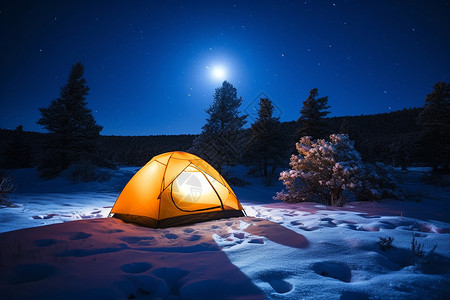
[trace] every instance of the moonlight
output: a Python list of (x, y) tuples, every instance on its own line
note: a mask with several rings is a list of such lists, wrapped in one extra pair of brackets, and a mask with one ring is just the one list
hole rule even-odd
[(212, 77), (215, 79), (220, 80), (224, 80), (226, 76), (226, 71), (223, 67), (219, 66), (216, 66), (212, 68)]

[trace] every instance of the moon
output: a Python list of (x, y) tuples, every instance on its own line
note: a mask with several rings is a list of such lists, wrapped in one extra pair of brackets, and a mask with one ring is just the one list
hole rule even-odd
[(224, 80), (226, 77), (226, 71), (224, 67), (220, 66), (216, 66), (212, 68), (212, 77), (217, 80)]

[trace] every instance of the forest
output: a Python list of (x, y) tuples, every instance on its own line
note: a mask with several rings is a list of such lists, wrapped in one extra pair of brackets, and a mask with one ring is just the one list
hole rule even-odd
[[(397, 166), (401, 164), (412, 165), (420, 165), (425, 163), (424, 158), (420, 151), (419, 132), (417, 118), (422, 108), (413, 108), (381, 114), (324, 118), (329, 133), (348, 133), (351, 139), (355, 141), (355, 147), (361, 154), (364, 161), (372, 162), (378, 161)], [(111, 163), (117, 165), (131, 165), (142, 166), (157, 154), (175, 150), (186, 151), (191, 148), (194, 140), (198, 135), (160, 135), (138, 136), (107, 136), (101, 135), (99, 141), (99, 152)], [(36, 167), (42, 155), (45, 138), (47, 133), (30, 132), (24, 131), (20, 127), (15, 130), (0, 129), (0, 143), (1, 163), (0, 168), (8, 169), (17, 168)], [(282, 141), (284, 150), (280, 154), (287, 162), (294, 149), (295, 137), (293, 133), (297, 131), (299, 124), (295, 121), (281, 123)], [(251, 131), (247, 127), (246, 131)]]

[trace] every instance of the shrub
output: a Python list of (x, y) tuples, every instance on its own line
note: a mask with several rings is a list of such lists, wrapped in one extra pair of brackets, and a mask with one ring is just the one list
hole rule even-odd
[(73, 164), (63, 173), (66, 178), (75, 183), (84, 182), (89, 182), (96, 181), (101, 182), (109, 180), (111, 176), (108, 172), (97, 168), (95, 165), (88, 162), (81, 162), (76, 164)]
[(327, 205), (342, 206), (345, 204), (346, 200), (344, 196), (344, 190), (353, 191), (361, 187), (361, 173), (363, 166), (360, 155), (354, 148), (354, 142), (349, 139), (348, 135), (344, 134), (332, 134), (330, 137), (330, 142), (320, 139), (315, 141), (310, 137), (302, 137), (296, 145), (299, 155), (292, 155), (290, 161), (291, 169), (280, 173), (280, 179), (287, 188), (287, 192), (284, 191), (277, 193), (274, 199), (290, 202), (313, 201), (321, 202)]
[(7, 175), (1, 174), (0, 175), (0, 205), (10, 206), (14, 206), (13, 205), (8, 199), (9, 199), (9, 194), (14, 192), (15, 188), (12, 177)]
[(349, 192), (355, 194), (358, 200), (375, 200), (384, 197), (395, 197), (395, 180), (387, 167), (382, 164), (363, 164), (360, 154), (354, 147), (354, 142), (345, 134), (332, 134), (329, 141), (319, 139), (315, 141), (310, 137), (302, 137), (296, 147), (299, 154), (291, 156), (290, 163), (291, 169), (281, 172), (279, 180), (282, 180), (287, 190), (278, 193), (273, 199), (289, 202), (313, 201), (335, 206), (343, 206), (346, 202), (345, 193)]
[(393, 168), (378, 162), (374, 163), (365, 163), (361, 178), (361, 185), (355, 192), (358, 201), (371, 201), (378, 200), (384, 198), (399, 198), (400, 196), (396, 193), (395, 189), (397, 185), (397, 180), (392, 176)]
[(419, 258), (419, 263), (425, 263), (429, 262), (433, 254), (437, 247), (436, 243), (434, 246), (428, 253), (424, 252), (424, 244), (420, 243), (415, 240), (414, 234), (412, 240), (411, 245), (411, 250), (414, 255)]
[(390, 237), (384, 238), (386, 237), (380, 237), (378, 242), (377, 242), (379, 246), (380, 246), (382, 250), (387, 250), (393, 248), (392, 243), (394, 239), (395, 238)]

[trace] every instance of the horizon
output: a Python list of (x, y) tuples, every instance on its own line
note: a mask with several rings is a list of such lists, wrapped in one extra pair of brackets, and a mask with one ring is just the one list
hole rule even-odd
[(370, 115), (421, 107), (437, 81), (449, 82), (450, 57), (447, 53), (450, 33), (449, 2), (409, 1), (346, 2), (342, 1), (262, 1), (257, 3), (246, 1), (226, 1), (212, 4), (205, 1), (139, 1), (134, 3), (98, 1), (80, 4), (76, 1), (47, 0), (39, 3), (19, 0), (0, 4), (1, 35), (0, 66), (3, 71), (0, 75), (0, 128), (12, 129), (22, 124), (25, 131), (46, 132), (37, 122), (40, 117), (39, 107), (49, 107), (51, 101), (59, 96), (60, 87), (65, 84), (72, 65), (79, 61), (85, 66), (84, 76), (90, 89), (86, 101), (97, 123), (103, 127), (102, 135), (131, 136), (199, 134), (208, 117), (205, 111), (213, 101), (214, 91), (225, 79), (234, 85), (243, 101), (240, 112), (248, 115), (246, 128), (254, 121), (259, 98), (267, 97), (274, 103), (276, 116), (284, 123), (300, 118), (300, 110), (311, 89), (318, 88), (320, 97), (328, 96), (331, 117)]

